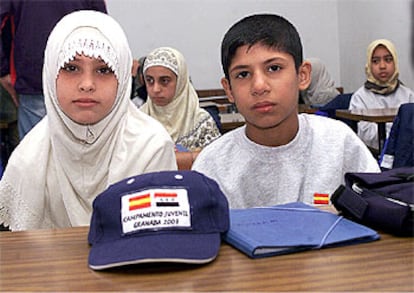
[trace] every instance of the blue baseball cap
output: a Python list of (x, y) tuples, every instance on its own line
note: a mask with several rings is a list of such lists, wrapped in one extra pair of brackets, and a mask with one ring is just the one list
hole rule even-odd
[(88, 241), (91, 246), (88, 261), (90, 269), (98, 270), (127, 265), (152, 262), (174, 262), (198, 264), (203, 264), (213, 261), (218, 254), (221, 243), (221, 237), (229, 228), (229, 209), (227, 199), (215, 181), (196, 171), (162, 171), (139, 175), (134, 177), (127, 178), (112, 185), (94, 199), (93, 210), (89, 232)]

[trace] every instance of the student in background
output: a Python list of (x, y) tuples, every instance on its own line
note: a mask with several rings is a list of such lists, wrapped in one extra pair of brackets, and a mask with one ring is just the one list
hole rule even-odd
[[(6, 124), (7, 128), (1, 130), (0, 137), (0, 142), (1, 158), (0, 162), (4, 168), (11, 153), (19, 142), (19, 138), (17, 126), (17, 110), (18, 100), (14, 88), (5, 89), (0, 82), (0, 122)], [(0, 38), (0, 46), (2, 47), (0, 59), (1, 62), (8, 62), (8, 57), (11, 51), (10, 41), (12, 37), (12, 28), (10, 19), (7, 19), (1, 31)], [(9, 68), (5, 70), (9, 73)], [(13, 97), (10, 93), (14, 93)], [(1, 171), (0, 177), (1, 179), (2, 172)]]
[(300, 96), (304, 103), (308, 105), (321, 106), (325, 105), (336, 97), (340, 93), (335, 86), (334, 81), (330, 75), (324, 63), (320, 59), (316, 58), (308, 58), (306, 59), (311, 65), (311, 81), (308, 87), (304, 90), (300, 92)]
[[(42, 88), (42, 69), (45, 46), (49, 34), (56, 23), (65, 15), (73, 11), (90, 9), (107, 13), (105, 0), (72, 0), (68, 1), (48, 0), (35, 1), (33, 0), (24, 1), (18, 0), (0, 0), (0, 28), (3, 28), (4, 22), (8, 19), (13, 19), (13, 37), (6, 46), (12, 46), (13, 54), (3, 57), (6, 58), (0, 64), (0, 82), (9, 92), (12, 97), (18, 99), (18, 127), (20, 140), (43, 118), (46, 113), (44, 98)], [(14, 65), (15, 76), (9, 67), (11, 64)], [(0, 55), (3, 55), (3, 46), (0, 46)]]
[(142, 106), (147, 100), (148, 94), (146, 88), (143, 72), (143, 66), (146, 58), (145, 56), (138, 59), (134, 59), (133, 61), (132, 74), (132, 85), (131, 98), (135, 105), (138, 107)]
[[(11, 153), (19, 143), (19, 138), (17, 128), (17, 110), (15, 105), (8, 91), (6, 91), (0, 84), (0, 122), (6, 124), (7, 128), (1, 130), (0, 139), (1, 161), (4, 168), (7, 163), (9, 157)], [(0, 176), (1, 179), (1, 173)]]
[(152, 51), (147, 57), (144, 64), (144, 75), (149, 98), (145, 104), (140, 109), (144, 112), (162, 123), (178, 147), (182, 147), (192, 152), (197, 152), (209, 144), (221, 135), (214, 120), (210, 114), (199, 106), (199, 99), (195, 90), (190, 81), (187, 65), (183, 56), (180, 52), (173, 48), (167, 47), (161, 47)]
[[(357, 90), (352, 96), (350, 102), (349, 109), (397, 108), (402, 104), (414, 102), (414, 92), (410, 89), (404, 86), (399, 79), (398, 59), (396, 50), (394, 45), (391, 41), (384, 39), (378, 39), (369, 44), (367, 51), (367, 61), (365, 67), (365, 71), (367, 79), (364, 85)], [(358, 124), (358, 136), (370, 147), (374, 149), (378, 149), (377, 123), (361, 121)], [(386, 123), (386, 128), (387, 138), (393, 123)]]
[(221, 57), (224, 76), (221, 81), (229, 100), (235, 103), (240, 113), (244, 116), (246, 124), (224, 135), (202, 150), (196, 159), (192, 168), (216, 180), (228, 198), (231, 208), (243, 208), (273, 205), (298, 201), (312, 204), (315, 196), (332, 194), (340, 184), (344, 183), (345, 172), (380, 172), (377, 162), (368, 149), (352, 130), (342, 122), (321, 116), (306, 114), (298, 114), (298, 92), (307, 88), (310, 82), (311, 66), (308, 61), (303, 62), (301, 41), (298, 33), (292, 24), (281, 16), (269, 14), (258, 14), (244, 18), (232, 26), (225, 35), (221, 47)]
[[(16, 108), (18, 107), (18, 96), (16, 91), (12, 83), (12, 76), (11, 71), (14, 71), (13, 63), (11, 62), (10, 57), (12, 56), (13, 40), (13, 23), (10, 17), (6, 17), (0, 20), (0, 84), (3, 89), (8, 92), (8, 96), (11, 98), (13, 103)], [(15, 75), (15, 73), (12, 74)]]
[(137, 109), (130, 99), (132, 58), (127, 39), (122, 29), (116, 21), (106, 14), (94, 11), (78, 11), (64, 17), (51, 32), (45, 52), (45, 61), (43, 69), (43, 84), (47, 114), (20, 143), (11, 156), (0, 184), (0, 222), (14, 230), (67, 227), (89, 225), (93, 199), (110, 185), (122, 179), (142, 173), (165, 170), (177, 170), (173, 142), (160, 123)]

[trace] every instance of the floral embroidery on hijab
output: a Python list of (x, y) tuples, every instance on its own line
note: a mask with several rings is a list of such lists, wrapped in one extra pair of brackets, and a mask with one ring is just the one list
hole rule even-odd
[(162, 47), (152, 52), (147, 57), (145, 61), (144, 66), (143, 72), (145, 72), (149, 67), (158, 66), (162, 66), (167, 68), (171, 70), (178, 76), (179, 74), (179, 68), (178, 61), (176, 57), (172, 51), (168, 48), (166, 48)]

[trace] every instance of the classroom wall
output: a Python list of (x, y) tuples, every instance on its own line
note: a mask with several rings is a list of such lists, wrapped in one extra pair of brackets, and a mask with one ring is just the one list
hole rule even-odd
[(413, 32), (414, 4), (413, 0), (338, 0), (339, 17), (340, 47), (340, 76), (341, 84), (349, 91), (355, 90), (362, 85), (365, 80), (365, 73), (364, 68), (366, 61), (366, 49), (370, 42), (376, 39), (385, 38), (391, 40), (394, 44), (397, 50), (399, 60), (400, 74), (400, 79), (406, 85), (414, 90), (414, 57), (411, 53), (414, 45)]
[(337, 85), (345, 87), (345, 91), (353, 91), (363, 84), (364, 78), (365, 51), (368, 44), (373, 38), (386, 37), (394, 41), (400, 56), (400, 67), (402, 80), (410, 87), (414, 88), (413, 67), (409, 64), (410, 40), (411, 31), (407, 28), (412, 27), (410, 11), (413, 0), (253, 0), (154, 0), (149, 1), (137, 0), (106, 0), (109, 14), (118, 20), (124, 28), (128, 37), (133, 55), (137, 58), (160, 46), (172, 46), (181, 51), (186, 58), (193, 83), (197, 89), (213, 88), (220, 87), (220, 79), (222, 75), (220, 60), (220, 42), (225, 32), (234, 22), (247, 15), (255, 13), (274, 13), (282, 15), (291, 21), (297, 28), (302, 38), (305, 57), (319, 57), (325, 62)]

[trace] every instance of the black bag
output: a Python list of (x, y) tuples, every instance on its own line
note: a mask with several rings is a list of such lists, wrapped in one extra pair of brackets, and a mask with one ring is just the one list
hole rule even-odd
[(345, 176), (345, 182), (346, 186), (340, 185), (331, 197), (331, 201), (335, 207), (343, 216), (360, 223), (395, 235), (404, 236), (414, 236), (414, 167), (404, 167), (393, 169), (379, 173), (347, 173)]

